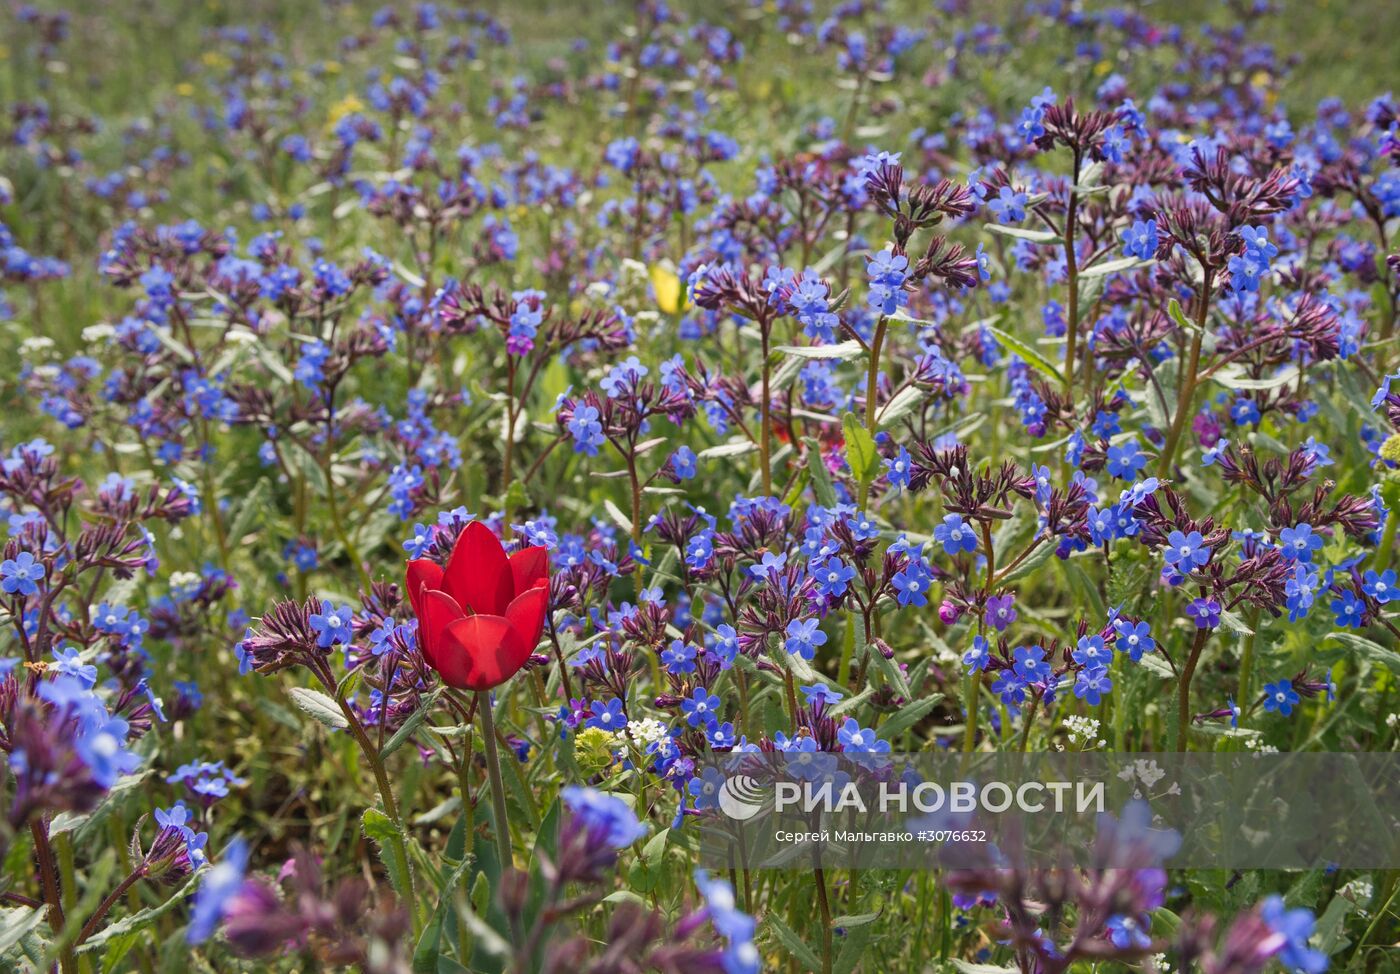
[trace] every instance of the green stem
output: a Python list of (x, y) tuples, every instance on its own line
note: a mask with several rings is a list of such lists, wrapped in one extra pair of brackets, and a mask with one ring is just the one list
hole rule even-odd
[[(878, 395), (878, 384), (881, 354), (887, 327), (887, 318), (882, 316), (878, 322), (871, 342), (868, 366), (865, 409), (865, 428), (873, 439), (876, 432), (876, 414)], [(864, 480), (864, 472), (859, 486), (858, 497), (858, 508), (864, 510), (869, 494), (869, 482)]]
[(1245, 707), (1250, 699), (1251, 690), (1252, 672), (1255, 658), (1256, 630), (1258, 624), (1257, 611), (1247, 621), (1251, 631), (1246, 637), (1243, 645), (1239, 677), (1237, 704), (1241, 707)]
[(372, 579), (345, 527), (336, 497), (336, 489), (332, 474), (332, 465), (328, 459), (323, 466), (327, 487), (327, 499), (329, 511), (337, 536), (346, 550), (347, 555), (352, 561), (360, 577), (363, 589), (367, 594), (372, 588)]
[(100, 924), (117, 900), (145, 876), (145, 866), (143, 864), (128, 875), (99, 905), (89, 920), (84, 924), (75, 942), (75, 946), (84, 942), (96, 932)]
[(481, 718), (483, 735), (485, 743), (485, 756), (492, 799), (495, 822), (494, 832), (502, 869), (513, 867), (513, 861), (502, 777), (500, 767), (495, 728), (488, 691), (477, 691), (478, 710)]
[(975, 746), (978, 720), (982, 670), (975, 670), (969, 679), (965, 696), (964, 703), (966, 714), (966, 725), (962, 751), (966, 753), (971, 753)]
[(815, 879), (822, 924), (822, 974), (832, 974), (832, 920), (823, 869), (819, 866), (815, 870)]
[(76, 969), (76, 961), (71, 944), (62, 943), (65, 927), (65, 919), (58, 882), (54, 870), (53, 852), (49, 842), (46, 823), (37, 818), (29, 824), (35, 847), (36, 857), (39, 861), (41, 885), (48, 908), (48, 921), (55, 938), (60, 940), (59, 965), (62, 974), (72, 974)]
[(1191, 340), (1189, 359), (1179, 378), (1177, 403), (1171, 427), (1159, 460), (1157, 474), (1159, 478), (1169, 477), (1174, 464), (1175, 457), (1191, 408), (1198, 381), (1199, 367), (1212, 283), (1212, 272), (1206, 270), (1197, 306), (1196, 328)]
[(1210, 630), (1202, 628), (1198, 630), (1189, 655), (1180, 676), (1178, 690), (1178, 721), (1176, 751), (1184, 754), (1187, 750), (1188, 734), (1190, 719), (1190, 683)]
[(1018, 750), (1021, 754), (1026, 752), (1031, 727), (1033, 723), (1040, 697), (1032, 694), (1030, 704), (1023, 715), (1023, 722), (1018, 745)]
[(1078, 204), (1078, 197), (1073, 187), (1078, 184), (1081, 162), (1079, 151), (1075, 149), (1071, 185), (1068, 201), (1064, 237), (1068, 291), (1067, 296), (1067, 338), (1064, 379), (1066, 399), (1073, 408), (1073, 391), (1077, 352), (1079, 309), (1077, 254), (1074, 243)]
[(1400, 525), (1400, 510), (1392, 509), (1387, 516), (1385, 528), (1375, 554), (1374, 570), (1378, 573), (1383, 573), (1389, 566), (1393, 556), (1396, 543), (1397, 529)]
[(760, 439), (760, 456), (762, 491), (764, 496), (772, 496), (771, 471), (771, 371), (769, 347), (770, 343), (770, 325), (760, 323), (762, 338), (762, 359), (760, 417), (761, 424)]

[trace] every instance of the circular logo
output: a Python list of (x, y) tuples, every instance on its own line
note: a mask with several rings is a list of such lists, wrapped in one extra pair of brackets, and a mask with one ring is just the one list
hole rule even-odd
[(720, 809), (731, 819), (742, 821), (752, 818), (762, 810), (764, 802), (764, 793), (758, 782), (746, 775), (739, 774), (726, 779), (718, 792), (717, 799)]

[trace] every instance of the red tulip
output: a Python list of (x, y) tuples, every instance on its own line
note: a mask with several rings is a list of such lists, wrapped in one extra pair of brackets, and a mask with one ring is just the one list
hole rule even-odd
[(539, 642), (548, 606), (548, 559), (545, 547), (527, 547), (507, 557), (501, 542), (482, 522), (472, 521), (460, 535), (444, 569), (426, 558), (408, 562), (406, 573), (407, 590), (419, 623), (419, 640), (426, 660), (449, 686), (477, 691), (495, 688), (519, 671)]

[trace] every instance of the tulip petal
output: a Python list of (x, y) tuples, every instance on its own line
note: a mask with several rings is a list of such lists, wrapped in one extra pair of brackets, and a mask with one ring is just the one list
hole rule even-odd
[(444, 575), (443, 569), (433, 561), (426, 559), (418, 559), (408, 562), (406, 570), (406, 588), (415, 614), (421, 621), (423, 612), (423, 606), (421, 600), (421, 591), (425, 588), (430, 590), (441, 589)]
[(530, 650), (513, 628), (509, 620), (501, 616), (473, 615), (453, 622), (444, 630), (438, 649), (435, 667), (445, 683), (459, 689), (484, 690), (497, 686), (515, 674), (529, 657)]
[(471, 521), (458, 538), (445, 570), (442, 587), (464, 609), (482, 615), (501, 616), (514, 594), (514, 583), (510, 565), (500, 541), (483, 522)]
[(531, 546), (516, 552), (509, 557), (510, 564), (514, 580), (514, 592), (517, 596), (526, 592), (541, 582), (547, 581), (549, 564), (547, 549), (542, 546)]
[(425, 589), (420, 596), (423, 610), (419, 617), (420, 645), (429, 664), (436, 666), (438, 649), (442, 644), (444, 632), (450, 624), (464, 617), (465, 613), (451, 596), (439, 590), (429, 590)]
[(548, 585), (540, 584), (516, 597), (507, 608), (506, 617), (531, 652), (538, 643), (543, 629), (545, 616), (548, 608)]

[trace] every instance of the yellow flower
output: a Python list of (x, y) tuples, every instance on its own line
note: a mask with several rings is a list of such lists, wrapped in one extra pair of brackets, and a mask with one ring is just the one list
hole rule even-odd
[(332, 106), (329, 114), (328, 125), (333, 126), (344, 117), (362, 111), (364, 107), (363, 103), (353, 95), (349, 95)]
[(680, 279), (671, 264), (653, 264), (649, 270), (649, 276), (659, 309), (665, 314), (676, 315), (684, 309), (685, 304)]
[(614, 734), (596, 727), (589, 727), (578, 733), (575, 739), (574, 757), (581, 771), (588, 776), (600, 774), (613, 764), (619, 742)]

